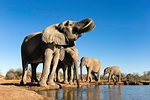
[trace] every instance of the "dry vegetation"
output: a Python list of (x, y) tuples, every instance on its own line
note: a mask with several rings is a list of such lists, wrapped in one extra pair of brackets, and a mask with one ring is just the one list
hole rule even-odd
[[(145, 72), (141, 75), (140, 75), (137, 73), (136, 73), (130, 74), (132, 73), (126, 74), (122, 73), (122, 81), (150, 81), (150, 71), (146, 71), (148, 72)], [(15, 69), (17, 70), (11, 69), (6, 73), (5, 79), (9, 80), (16, 79), (21, 79), (22, 75), (22, 70), (20, 69)], [(28, 71), (27, 76), (29, 79), (31, 76), (31, 67)], [(108, 76), (103, 77), (103, 75), (101, 75), (101, 79), (103, 80), (107, 80), (108, 78)], [(37, 72), (37, 78), (40, 79), (41, 73), (39, 72)], [(63, 75), (61, 71), (60, 74), (60, 78), (63, 79)], [(83, 75), (83, 79), (86, 80), (86, 76), (88, 75), (84, 74)], [(4, 77), (1, 75), (0, 73), (0, 77)], [(117, 79), (117, 77), (114, 78)]]

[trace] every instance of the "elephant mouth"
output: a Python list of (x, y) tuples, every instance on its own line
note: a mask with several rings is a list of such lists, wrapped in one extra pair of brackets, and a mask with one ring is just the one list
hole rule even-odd
[(85, 19), (81, 21), (80, 22), (84, 24), (83, 27), (78, 31), (81, 33), (89, 32), (93, 30), (95, 28), (94, 21), (92, 19), (88, 18), (89, 19)]

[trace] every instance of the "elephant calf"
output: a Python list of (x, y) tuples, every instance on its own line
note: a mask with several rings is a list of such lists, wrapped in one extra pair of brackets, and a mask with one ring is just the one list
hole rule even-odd
[(111, 66), (113, 67), (108, 67), (104, 69), (104, 77), (105, 75), (105, 74), (109, 73), (108, 81), (110, 82), (111, 77), (112, 78), (114, 82), (115, 80), (113, 76), (113, 75), (118, 77), (118, 81), (121, 81), (121, 69), (117, 66)]
[[(100, 61), (94, 58), (92, 59), (89, 57), (83, 57), (82, 56), (80, 65), (81, 71), (81, 79), (83, 82), (82, 74), (82, 70), (83, 66), (86, 66), (88, 74), (87, 75), (87, 80), (86, 80), (88, 83), (90, 78), (91, 80), (91, 74), (95, 77), (96, 81), (97, 79), (99, 83), (100, 81), (100, 75), (101, 69), (101, 65)], [(95, 74), (95, 73), (97, 73), (97, 78)]]
[[(63, 70), (64, 79), (64, 83), (67, 84), (69, 79), (69, 83), (72, 84), (73, 79), (73, 72), (75, 72), (74, 74), (77, 75), (78, 73), (78, 61), (79, 59), (78, 54), (78, 50), (75, 48), (61, 48), (60, 51), (60, 56), (58, 65), (56, 71), (56, 81), (59, 81), (59, 76), (58, 74), (61, 67)], [(75, 71), (72, 70), (76, 69), (75, 70)]]

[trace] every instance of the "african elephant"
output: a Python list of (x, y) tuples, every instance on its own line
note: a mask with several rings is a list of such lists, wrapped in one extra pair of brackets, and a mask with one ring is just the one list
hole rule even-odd
[[(31, 65), (33, 69), (32, 71), (33, 75), (32, 76), (32, 80), (36, 80), (35, 75), (36, 77), (36, 68), (39, 63), (43, 63), (43, 69), (41, 77), (40, 82), (39, 81), (40, 86), (47, 86), (47, 82), (46, 84), (47, 78), (48, 78), (48, 84), (51, 85), (55, 85), (53, 78), (55, 73), (59, 58), (59, 51), (61, 47), (62, 46), (67, 47), (71, 47), (75, 45), (75, 41), (80, 37), (81, 37), (81, 34), (85, 32), (88, 32), (94, 29), (94, 23), (92, 19), (85, 19), (81, 21), (72, 21), (68, 20), (63, 22), (59, 24), (55, 24), (47, 27), (43, 32), (38, 32), (30, 34), (27, 36), (25, 38), (22, 44), (21, 49), (22, 62), (23, 70), (22, 81), (19, 83), (24, 84), (26, 77), (27, 72), (28, 64), (32, 64)], [(53, 65), (53, 69), (52, 70), (49, 79), (48, 76), (49, 70), (51, 64)], [(79, 79), (78, 73), (77, 75), (77, 79)], [(79, 86), (79, 81), (77, 81), (77, 82)]]
[[(87, 76), (87, 80), (86, 80), (88, 83), (90, 78), (91, 80), (91, 73), (94, 77), (96, 81), (97, 79), (99, 83), (100, 82), (100, 78), (101, 66), (100, 61), (94, 58), (92, 59), (89, 57), (82, 57), (81, 59), (80, 68), (81, 72), (80, 70), (81, 74), (81, 79), (83, 82), (82, 70), (83, 66), (87, 66), (86, 67), (88, 73)], [(95, 74), (95, 73), (97, 73), (97, 78)]]
[(104, 69), (104, 75), (102, 76), (105, 76), (105, 74), (109, 73), (108, 81), (110, 82), (111, 77), (112, 78), (114, 82), (115, 80), (113, 76), (114, 75), (118, 77), (118, 81), (121, 81), (121, 69), (117, 66), (111, 66), (113, 67), (108, 67)]
[(77, 74), (78, 70), (78, 63), (79, 59), (78, 54), (78, 49), (74, 48), (63, 48), (61, 49), (60, 50), (60, 57), (58, 65), (56, 69), (56, 81), (58, 81), (59, 77), (59, 76), (58, 74), (61, 67), (63, 70), (64, 79), (64, 83), (67, 84), (68, 82), (69, 79), (69, 83), (72, 84), (73, 78), (74, 77), (73, 74), (75, 73), (76, 76), (78, 73)]

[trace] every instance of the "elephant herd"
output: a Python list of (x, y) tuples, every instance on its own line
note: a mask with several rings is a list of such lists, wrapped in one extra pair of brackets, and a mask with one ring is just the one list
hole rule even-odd
[[(21, 47), (22, 64), (23, 72), (22, 79), (20, 83), (21, 85), (25, 84), (26, 80), (28, 65), (29, 64), (31, 64), (32, 74), (31, 78), (31, 82), (38, 82), (36, 75), (36, 69), (39, 63), (43, 63), (43, 67), (41, 77), (39, 83), (40, 86), (55, 85), (54, 78), (55, 74), (56, 76), (56, 81), (60, 81), (59, 75), (59, 71), (61, 68), (63, 69), (64, 83), (68, 83), (72, 84), (75, 78), (78, 86), (79, 88), (80, 77), (79, 79), (78, 68), (79, 57), (78, 54), (78, 49), (74, 48), (70, 48), (76, 45), (75, 41), (80, 37), (81, 37), (83, 33), (88, 32), (89, 32), (95, 28), (94, 21), (88, 18), (81, 21), (72, 21), (68, 20), (63, 22), (59, 24), (56, 24), (49, 26), (42, 31), (44, 32), (38, 32), (32, 33), (25, 37)], [(81, 80), (83, 80), (82, 73), (82, 67), (86, 65), (87, 73), (87, 77), (86, 81), (88, 82), (92, 79), (91, 74), (93, 75), (96, 81), (100, 82), (100, 78), (101, 66), (100, 61), (96, 59), (92, 59), (88, 57), (83, 57), (82, 56), (80, 65), (81, 73)], [(104, 71), (104, 75), (108, 73), (109, 73), (109, 82), (111, 77), (114, 81), (114, 79), (112, 75), (117, 75), (120, 82), (121, 76), (121, 71), (119, 67), (115, 66), (113, 67), (107, 67)], [(97, 76), (94, 74), (97, 73)]]

